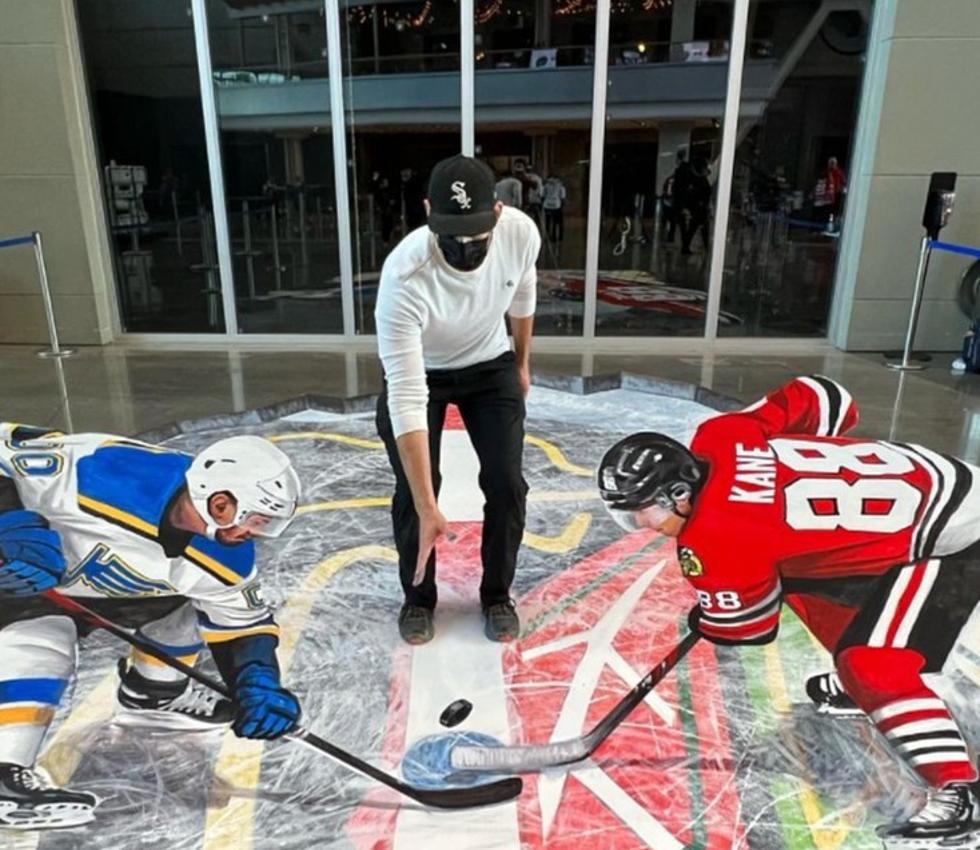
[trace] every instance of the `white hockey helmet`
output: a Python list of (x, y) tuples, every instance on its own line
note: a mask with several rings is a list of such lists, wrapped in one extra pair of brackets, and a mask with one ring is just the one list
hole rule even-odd
[[(188, 489), (195, 508), (207, 525), (208, 536), (213, 537), (218, 528), (241, 526), (258, 536), (275, 538), (281, 535), (294, 517), (301, 492), (300, 482), (288, 456), (266, 439), (256, 436), (238, 436), (220, 440), (203, 450), (195, 459), (186, 473)], [(236, 518), (224, 525), (217, 524), (207, 508), (211, 496), (222, 492), (229, 492), (237, 502)]]

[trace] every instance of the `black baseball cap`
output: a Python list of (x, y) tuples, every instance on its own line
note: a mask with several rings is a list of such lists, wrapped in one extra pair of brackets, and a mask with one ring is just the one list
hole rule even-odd
[(495, 204), (495, 178), (490, 168), (484, 162), (460, 154), (438, 162), (431, 172), (428, 190), (430, 209), (428, 227), (437, 235), (472, 236), (490, 231), (496, 225)]

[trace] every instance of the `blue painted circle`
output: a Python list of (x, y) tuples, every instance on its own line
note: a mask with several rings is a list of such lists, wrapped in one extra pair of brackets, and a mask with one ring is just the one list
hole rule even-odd
[(487, 773), (479, 771), (455, 771), (451, 763), (451, 755), (454, 748), (460, 746), (498, 747), (503, 745), (498, 739), (482, 733), (469, 731), (434, 734), (418, 740), (407, 751), (402, 762), (402, 775), (407, 783), (424, 788), (442, 788), (448, 786), (462, 787), (483, 784), (495, 778)]

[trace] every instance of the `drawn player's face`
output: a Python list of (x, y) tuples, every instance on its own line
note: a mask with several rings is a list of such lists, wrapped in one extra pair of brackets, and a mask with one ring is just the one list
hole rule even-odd
[(222, 492), (213, 495), (209, 502), (209, 511), (216, 524), (220, 526), (215, 535), (219, 542), (229, 545), (240, 543), (255, 537), (278, 537), (290, 522), (290, 518), (273, 517), (254, 512), (247, 512), (243, 518), (239, 516), (237, 501), (230, 492)]
[(638, 528), (643, 528), (655, 530), (667, 536), (673, 537), (678, 535), (683, 527), (690, 512), (690, 503), (685, 501), (678, 504), (678, 512), (655, 503), (636, 511), (632, 511), (632, 517)]
[(219, 528), (215, 535), (219, 542), (228, 545), (244, 542), (253, 536), (255, 529), (239, 525), (227, 525), (235, 520), (237, 513), (237, 502), (230, 493), (222, 492), (213, 495), (209, 501), (208, 508), (213, 519), (220, 526), (228, 526)]

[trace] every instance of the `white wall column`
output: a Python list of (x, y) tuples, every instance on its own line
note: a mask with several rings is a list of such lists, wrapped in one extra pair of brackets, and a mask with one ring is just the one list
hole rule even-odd
[(473, 0), (460, 0), (460, 46), (461, 114), (461, 152), (466, 156), (474, 157), (475, 147), (475, 60), (474, 45), (475, 31), (474, 4)]

